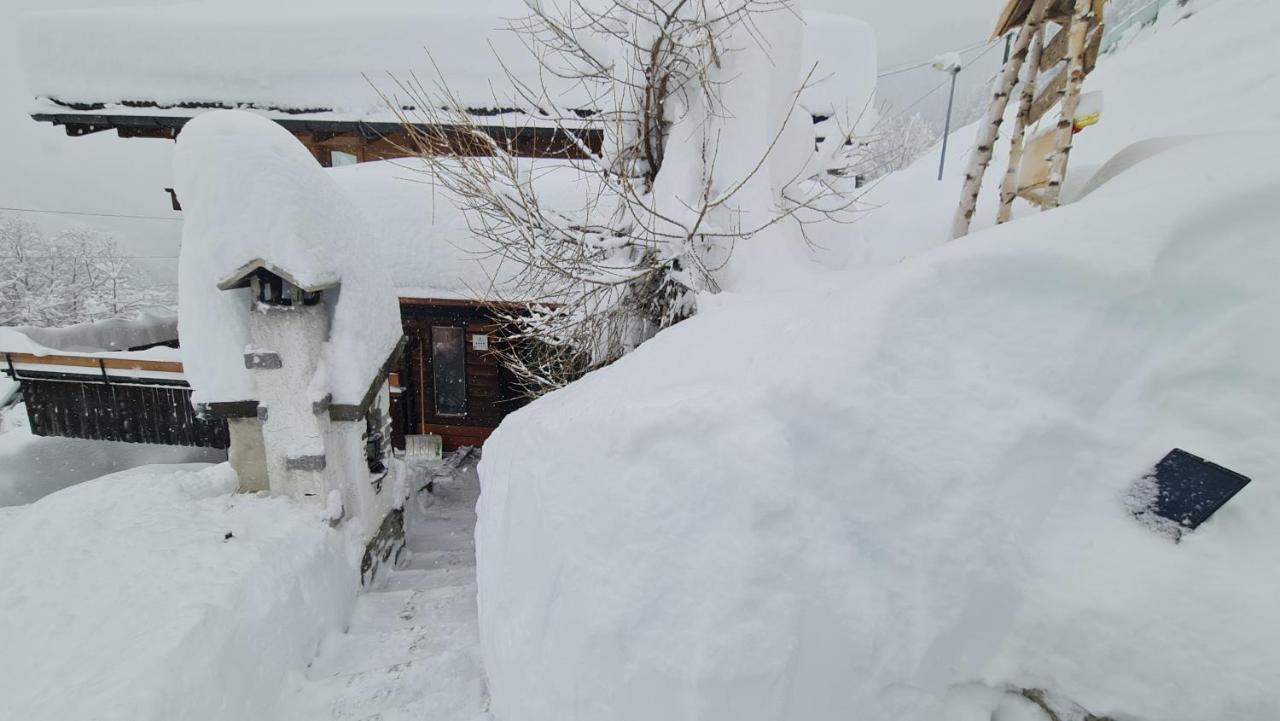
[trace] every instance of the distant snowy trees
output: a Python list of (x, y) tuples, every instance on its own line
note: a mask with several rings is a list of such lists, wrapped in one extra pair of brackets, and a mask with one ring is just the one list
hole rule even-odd
[(111, 236), (96, 231), (68, 230), (48, 235), (31, 223), (11, 217), (0, 217), (0, 326), (25, 325), (51, 327), (133, 315), (141, 311), (164, 305), (167, 299), (165, 294), (148, 283), (120, 250)]
[[(569, 213), (538, 196), (528, 161), (520, 161), (476, 126), (465, 99), (448, 86), (429, 87), (401, 78), (399, 88), (417, 111), (403, 114), (434, 177), (464, 201), (472, 230), (489, 243), (495, 253), (527, 270), (506, 294), (523, 309), (503, 314), (509, 328), (507, 364), (533, 396), (561, 386), (593, 368), (615, 360), (661, 330), (694, 314), (699, 293), (720, 291), (750, 269), (735, 255), (776, 252), (784, 232), (803, 236), (806, 223), (821, 222), (852, 207), (852, 179), (839, 171), (848, 163), (846, 137), (831, 138), (816, 154), (812, 115), (798, 107), (799, 94), (812, 80), (814, 68), (802, 68), (803, 20), (791, 0), (529, 0), (531, 14), (514, 25), (539, 63), (538, 81), (508, 73), (524, 105), (574, 139), (587, 128), (603, 133), (604, 149), (598, 153), (582, 142), (583, 168), (594, 176), (596, 192), (585, 207)], [(462, 158), (440, 156), (451, 139), (422, 128), (462, 129), (485, 152)], [(561, 106), (569, 94), (577, 105)]]
[(867, 180), (873, 180), (905, 168), (933, 148), (941, 139), (941, 132), (920, 114), (909, 114), (896, 113), (885, 115), (879, 119), (870, 133), (855, 139), (855, 150), (851, 150), (852, 166)]

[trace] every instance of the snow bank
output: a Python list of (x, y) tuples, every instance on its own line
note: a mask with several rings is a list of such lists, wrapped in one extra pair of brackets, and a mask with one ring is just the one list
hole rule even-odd
[[(1172, 4), (1163, 11), (1161, 24), (1142, 33), (1114, 56), (1105, 56), (1086, 82), (1085, 91), (1102, 93), (1106, 106), (1100, 122), (1075, 137), (1069, 172), (1063, 191), (1064, 202), (1076, 200), (1096, 170), (1130, 145), (1156, 138), (1271, 129), (1280, 124), (1280, 73), (1275, 73), (1273, 40), (1280, 32), (1280, 5), (1270, 0), (1197, 0), (1189, 12)], [(888, 177), (870, 188), (864, 200), (873, 210), (852, 227), (852, 233), (840, 231), (818, 240), (843, 252), (849, 266), (883, 266), (947, 242), (977, 124), (955, 130), (950, 140), (946, 177), (937, 183), (939, 152), (937, 146), (906, 170)], [(1007, 132), (999, 144), (985, 180), (974, 229), (994, 225), (1001, 177), (1007, 165)], [(1046, 115), (1028, 137), (1058, 122), (1056, 111)], [(1020, 202), (1015, 208), (1015, 217), (1037, 212)], [(1011, 128), (1017, 103), (1012, 103), (1003, 128)], [(1186, 182), (1202, 182), (1191, 175)]]
[(329, 377), (311, 385), (322, 398), (327, 387), (335, 404), (358, 404), (402, 335), (397, 299), (378, 254), (367, 251), (381, 244), (366, 218), (295, 137), (271, 121), (240, 111), (219, 111), (196, 118), (183, 129), (175, 156), (176, 183), (185, 214), (179, 272), (180, 290), (179, 326), (183, 341), (182, 356), (195, 403), (254, 399), (252, 376), (244, 369), (243, 354), (249, 342), (248, 319), (251, 301), (248, 290), (220, 291), (216, 285), (252, 261), (263, 260), (287, 273), (305, 287), (341, 283), (340, 290), (327, 294), (326, 307), (332, 317), (320, 367)]
[(803, 69), (806, 74), (812, 69), (811, 86), (801, 93), (800, 105), (815, 115), (835, 115), (846, 123), (846, 130), (873, 104), (877, 80), (877, 38), (870, 24), (851, 17), (805, 10)]
[(20, 384), (7, 375), (0, 373), (0, 433), (3, 433), (9, 427), (5, 425), (7, 416), (1, 415), (10, 411), (10, 403), (18, 393), (20, 389)]
[(225, 450), (36, 436), (30, 432), (25, 404), (20, 403), (5, 409), (4, 404), (11, 387), (15, 394), (19, 385), (0, 375), (0, 507), (28, 504), (66, 487), (105, 475), (144, 465), (163, 463), (218, 462), (227, 459)]
[(45, 354), (63, 351), (87, 353), (126, 351), (132, 348), (154, 345), (177, 340), (177, 316), (144, 314), (136, 319), (112, 319), (74, 325), (61, 328), (46, 328), (28, 327), (0, 328), (0, 350)]
[[(993, 229), (832, 290), (703, 299), (701, 315), (665, 332), (622, 361), (510, 415), (486, 445), (477, 531), (481, 625), (494, 711), (503, 721), (696, 719), (707, 721), (845, 718), (878, 720), (989, 718), (997, 692), (975, 697), (966, 686), (1049, 688), (1101, 715), (1144, 721), (1280, 718), (1273, 677), (1280, 664), (1280, 626), (1273, 621), (1280, 560), (1280, 489), (1268, 480), (1280, 476), (1280, 338), (1276, 331), (1280, 169), (1257, 151), (1272, 135), (1237, 135), (1183, 144), (1135, 166), (1077, 204)], [(1240, 496), (1179, 545), (1146, 530), (1123, 511), (1126, 487), (1177, 445), (1256, 478)]]
[(345, 537), (319, 520), (316, 511), (282, 498), (233, 495), (237, 479), (227, 466), (146, 467), (85, 483), (0, 515), (0, 640), (0, 716), (7, 719), (204, 720), (277, 718), (275, 702), (289, 673), (301, 673), (323, 635), (339, 629), (353, 606), (357, 559)]

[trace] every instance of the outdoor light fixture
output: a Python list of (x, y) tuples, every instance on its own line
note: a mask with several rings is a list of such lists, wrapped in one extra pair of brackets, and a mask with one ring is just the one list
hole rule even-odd
[(1194, 530), (1207, 520), (1250, 482), (1249, 478), (1180, 449), (1174, 449), (1161, 460), (1152, 471), (1135, 483), (1131, 490), (1131, 511), (1144, 525), (1171, 536), (1177, 541), (1184, 532)]
[(954, 102), (957, 77), (963, 68), (963, 63), (959, 54), (953, 52), (941, 55), (936, 58), (931, 66), (937, 70), (948, 73), (950, 77), (950, 90), (943, 134), (938, 180), (943, 180)]

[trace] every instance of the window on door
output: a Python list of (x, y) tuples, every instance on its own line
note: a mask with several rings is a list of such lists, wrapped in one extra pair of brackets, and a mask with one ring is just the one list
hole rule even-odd
[(339, 167), (343, 166), (354, 165), (359, 162), (358, 156), (352, 153), (336, 150), (330, 150), (330, 161), (331, 167)]
[(460, 327), (446, 326), (433, 326), (431, 330), (432, 352), (432, 368), (435, 414), (439, 416), (464, 416), (466, 412), (465, 337), (464, 329)]

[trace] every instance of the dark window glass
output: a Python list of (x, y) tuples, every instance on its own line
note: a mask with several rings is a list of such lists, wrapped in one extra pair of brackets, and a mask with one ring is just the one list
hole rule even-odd
[(435, 413), (440, 416), (464, 416), (466, 411), (464, 328), (459, 327), (435, 326), (431, 328), (432, 338), (432, 360)]

